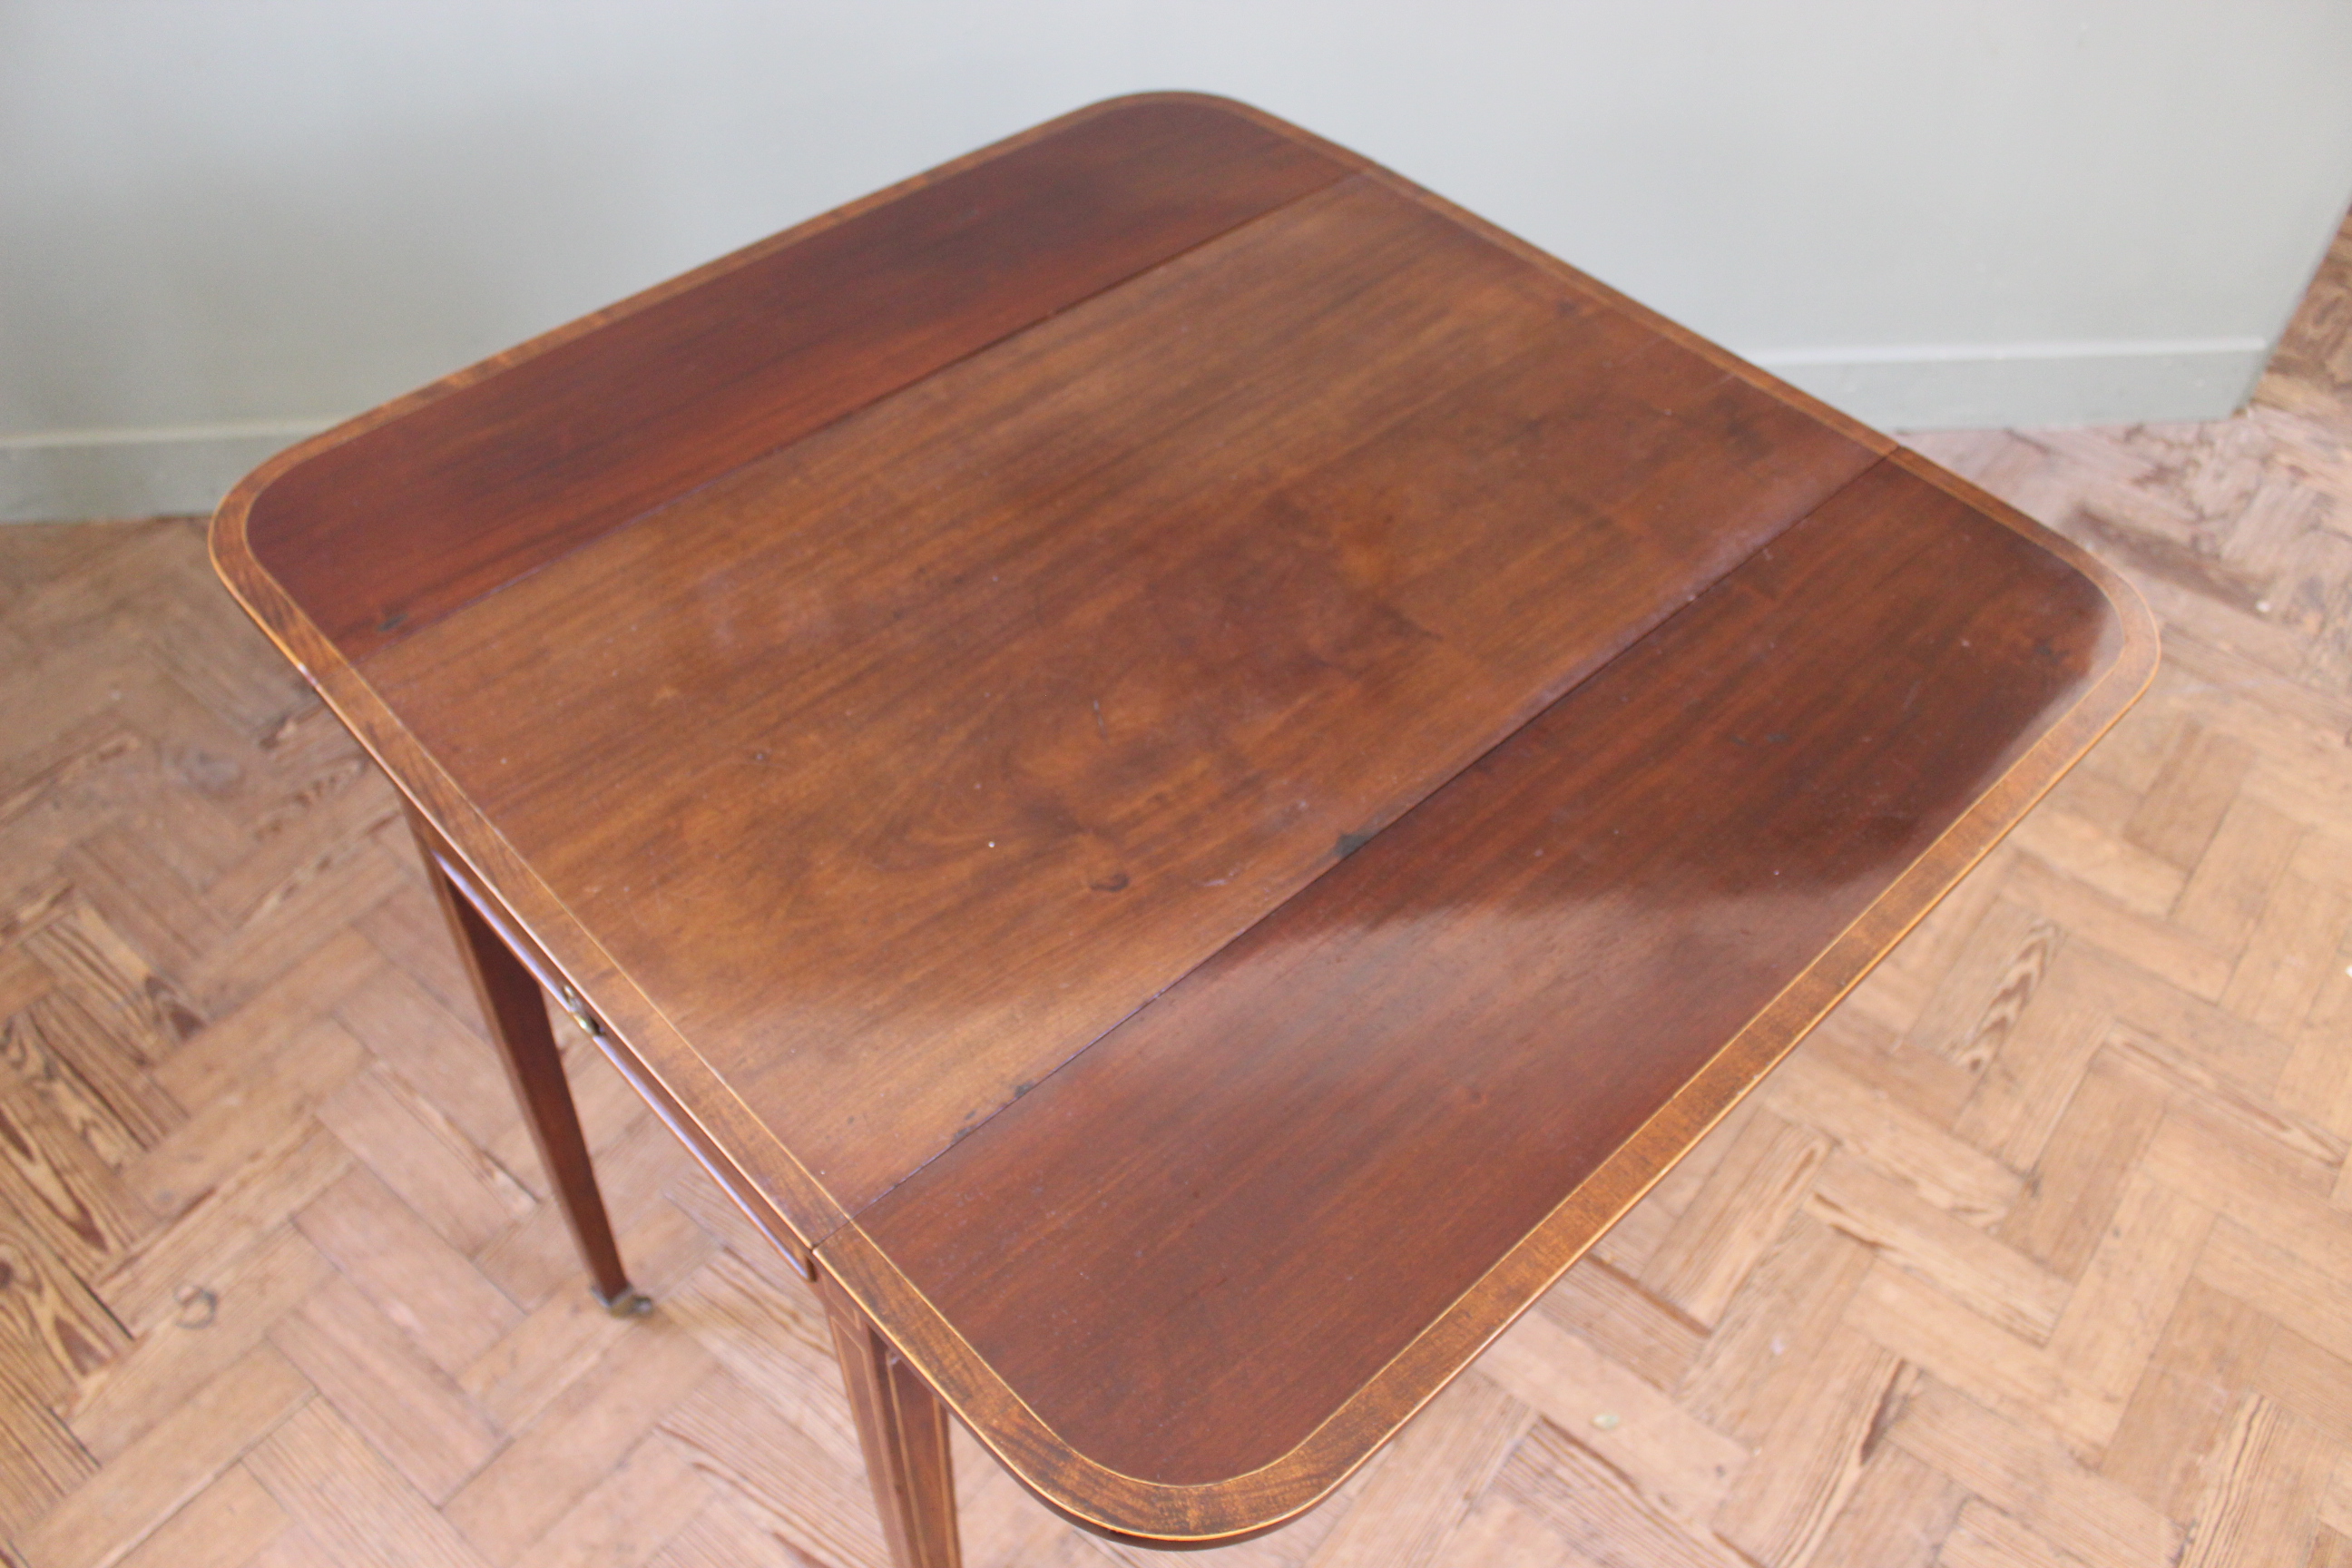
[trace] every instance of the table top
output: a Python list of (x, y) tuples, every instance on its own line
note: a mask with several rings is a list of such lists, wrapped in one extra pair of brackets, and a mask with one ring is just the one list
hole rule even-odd
[(2131, 702), (2153, 670), (2156, 636), (2138, 600), (2092, 558), (1935, 467), (1391, 173), (1250, 109), (1184, 94), (1098, 104), (799, 227), (362, 416), (272, 460), (223, 502), (213, 543), (223, 577), (445, 837), (505, 921), (605, 1022), (621, 1064), (780, 1245), (833, 1274), (1013, 1473), (1071, 1518), (1148, 1542), (1231, 1540), (1290, 1518), (1336, 1486), (1692, 1145)]

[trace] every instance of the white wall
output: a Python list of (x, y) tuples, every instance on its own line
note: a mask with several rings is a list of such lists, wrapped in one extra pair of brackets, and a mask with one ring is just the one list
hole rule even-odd
[(768, 0), (0, 0), (0, 517), (205, 509), (240, 470), (293, 437), (709, 257), (1048, 115), (1123, 90), (1179, 85), (1238, 95), (1378, 157), (1874, 422), (1902, 427), (2216, 416), (2247, 391), (2352, 194), (2352, 3), (2340, 0), (1563, 0), (1543, 5), (1486, 0), (1055, 0), (1022, 5)]

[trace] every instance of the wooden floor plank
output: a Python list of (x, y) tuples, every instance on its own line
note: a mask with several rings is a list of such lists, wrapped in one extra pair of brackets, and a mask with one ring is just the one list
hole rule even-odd
[(2148, 1177), (2127, 1184), (2103, 1241), (2077, 1283), (2047, 1347), (2050, 1354), (2073, 1381), (2120, 1412), (2172, 1312), (2179, 1293), (2190, 1276), (2213, 1222), (2211, 1211)]
[[(1809, 1561), (1831, 1568), (1842, 1564), (1868, 1565), (1872, 1568), (1925, 1568), (1937, 1562), (1969, 1496), (1958, 1484), (1901, 1449), (1885, 1443), (1883, 1421), (1865, 1439), (1862, 1476), (1843, 1507), (1835, 1516)], [(1882, 1417), (1892, 1417), (1893, 1408), (1882, 1408)]]
[(302, 1129), (319, 1104), (366, 1065), (366, 1051), (332, 1020), (320, 1020), (256, 1062), (241, 1080), (226, 1087), (186, 1122), (130, 1165), (124, 1173), (126, 1184), (158, 1218), (174, 1218), (258, 1154)]
[(2207, 1455), (2222, 1432), (2241, 1394), (2252, 1386), (2271, 1342), (2280, 1331), (2274, 1322), (2236, 1299), (2192, 1278), (2185, 1286), (2166, 1328), (2100, 1461), (2100, 1472), (2128, 1487), (2167, 1516), (2185, 1523), (2193, 1518)]
[(227, 1091), (249, 1073), (254, 1064), (297, 1033), (312, 1026), (381, 965), (381, 959), (361, 937), (346, 928), (314, 948), (301, 962), (231, 1012), (210, 1022), (153, 1071), (157, 1082), (183, 1106), (203, 1106)]
[(363, 1043), (456, 1121), (477, 1145), (490, 1148), (517, 1119), (501, 1071), (473, 1014), (447, 1007), (398, 968), (385, 963), (339, 1003), (335, 1016)]
[(2050, 972), (2021, 1006), (2012, 1024), (1999, 1033), (1998, 1049), (1988, 1056), (1978, 1089), (1955, 1119), (1956, 1134), (2019, 1172), (2035, 1167), (2073, 1091), (2105, 1037), (2112, 1016), (2082, 973), (2086, 962), (2079, 947), (2069, 945), (2052, 959)]
[(251, 1351), (170, 1413), (16, 1539), (29, 1568), (109, 1568), (310, 1399), (311, 1387), (284, 1358), (266, 1344)]
[(1533, 1410), (1475, 1372), (1448, 1387), (1377, 1461), (1377, 1468), (1337, 1529), (1307, 1561), (1307, 1568), (1426, 1568), (1441, 1552), (1475, 1500), (1484, 1494), (1514, 1446), (1535, 1419)]
[(2095, 1454), (2104, 1445), (2118, 1418), (2123, 1401), (2088, 1384), (2064, 1362), (1996, 1326), (1924, 1281), (1880, 1262), (1870, 1270), (1851, 1298), (1845, 1316), (1847, 1324), (1893, 1354), (1921, 1368), (1975, 1400), (2014, 1419), (2032, 1422), (2080, 1454)]
[(318, 1117), (346, 1146), (453, 1248), (471, 1256), (530, 1215), (538, 1204), (530, 1191), (469, 1138), (436, 1106), (389, 1068), (380, 1066), (350, 1078), (318, 1107)]
[(1498, 1340), (1479, 1361), (1478, 1373), (1561, 1429), (1571, 1433), (1665, 1512), (1695, 1521), (1713, 1516), (1749, 1458), (1747, 1446), (1697, 1421), (1664, 1394), (1541, 1313), (1531, 1313)]
[(521, 1317), (513, 1303), (463, 1256), (430, 1230), (402, 1200), (370, 1172), (355, 1168), (295, 1215), (295, 1225), (393, 1321), (446, 1372), (461, 1373)]
[(1760, 1440), (1780, 1406), (1794, 1394), (1794, 1384), (1817, 1346), (1837, 1334), (1853, 1294), (1873, 1271), (1874, 1256), (1868, 1247), (1800, 1213), (1736, 1295), (1677, 1392), (1681, 1402), (1712, 1426), (1751, 1442)]
[(2071, 1297), (2068, 1282), (2008, 1246), (1917, 1195), (1915, 1191), (1862, 1162), (1834, 1153), (1824, 1164), (1807, 1203), (1807, 1212), (1825, 1226), (1871, 1248), (1883, 1259), (1937, 1286), (1945, 1294), (2013, 1333), (2038, 1343), (2049, 1339)]
[(338, 1277), (323, 1282), (298, 1309), (279, 1317), (270, 1327), (269, 1341), (312, 1382), (324, 1400), (422, 1495), (439, 1507), (490, 1459), (504, 1436), (463, 1391), (347, 1279)]
[(333, 1277), (333, 1268), (307, 1240), (288, 1227), (279, 1227), (230, 1268), (215, 1276), (181, 1312), (146, 1331), (128, 1351), (80, 1386), (68, 1409), (69, 1425), (90, 1452), (104, 1460), (114, 1458), (204, 1385), (256, 1348), (279, 1317), (308, 1303)]
[(448, 1501), (447, 1515), (491, 1563), (510, 1563), (620, 1462), (655, 1426), (719, 1369), (713, 1360), (690, 1335), (656, 1317), (635, 1322), (590, 1368)]
[(1549, 1526), (1573, 1552), (1596, 1563), (1655, 1564), (1657, 1568), (1739, 1568), (1744, 1561), (1737, 1550), (1704, 1526), (1664, 1513), (1590, 1449), (1547, 1421), (1528, 1432), (1502, 1469), (1496, 1488), (1505, 1498)]
[(45, 1409), (69, 1400), (87, 1381), (100, 1373), (129, 1347), (131, 1338), (66, 1263), (0, 1210), (0, 1385), (16, 1390)]
[(50, 1249), (88, 1278), (121, 1261), (135, 1240), (152, 1228), (155, 1218), (120, 1176), (77, 1132), (48, 1115), (41, 1100), (22, 1083), (0, 1081), (0, 1205)]
[(275, 1543), (290, 1528), (289, 1517), (241, 1464), (228, 1468), (120, 1561), (120, 1568), (238, 1568)]
[(105, 1037), (129, 1067), (153, 1067), (169, 1057), (204, 1021), (170, 977), (161, 973), (82, 896), (69, 900), (56, 917), (25, 937), (25, 951), (58, 979), (60, 987), (73, 992), (105, 1025)]
[(2342, 1310), (2348, 1280), (2341, 1272), (2311, 1261), (2305, 1250), (2259, 1234), (2231, 1219), (2218, 1221), (2196, 1265), (2196, 1276), (2224, 1294), (2232, 1295), (2338, 1356), (2352, 1360), (2352, 1328)]
[[(2013, 1016), (2031, 998), (2064, 931), (2011, 898), (1995, 898), (1980, 912), (1956, 943), (1905, 1037), (1908, 1045), (1956, 1062), (1985, 1054), (1981, 1042), (1988, 1016), (2000, 1008)], [(1981, 1058), (1969, 1064), (1981, 1068)]]
[(845, 1401), (829, 1325), (822, 1307), (805, 1284), (780, 1291), (753, 1268), (730, 1254), (719, 1254), (680, 1289), (662, 1300), (663, 1315), (692, 1335), (737, 1381), (789, 1422), (845, 1453), (857, 1441)]
[(1745, 1468), (1712, 1521), (1715, 1531), (1759, 1562), (1798, 1563), (1811, 1561), (1859, 1483), (1892, 1407), (1899, 1406), (1907, 1387), (1909, 1369), (1898, 1359), (1862, 1335), (1843, 1332), (1818, 1348), (1806, 1370), (1800, 1396), (1781, 1406), (1759, 1446), (1774, 1462)]
[(324, 1402), (312, 1402), (256, 1447), (246, 1465), (328, 1562), (387, 1568), (483, 1568), (483, 1562), (452, 1526)]
[(37, 996), (7, 1020), (0, 1051), (11, 1068), (109, 1166), (119, 1170), (185, 1121), (185, 1113), (152, 1075), (108, 1040), (104, 1023), (69, 990), (56, 988)]
[(2164, 1103), (2158, 1092), (2121, 1068), (2095, 1058), (2071, 1094), (2036, 1170), (2034, 1182), (2015, 1207), (1995, 1228), (1994, 1234), (2063, 1279), (2078, 1279), (2103, 1236), (2122, 1190), (2164, 1114)]
[(854, 1453), (827, 1446), (784, 1417), (722, 1370), (663, 1421), (662, 1431), (685, 1448), (697, 1470), (798, 1554), (840, 1568), (888, 1568), (887, 1553), (860, 1459)]
[(2225, 952), (2241, 952), (2261, 917), (2271, 889), (2305, 830), (2305, 823), (2242, 793), (2233, 801), (2218, 827), (2213, 841), (2189, 878), (2170, 914), (2171, 921)]
[(22, 1388), (0, 1385), (0, 1533), (19, 1534), (46, 1521), (60, 1500), (76, 1491), (100, 1468), (66, 1426), (48, 1408)]
[(803, 1568), (814, 1562), (835, 1568), (826, 1559), (810, 1557), (793, 1544), (793, 1535), (732, 1493), (712, 1496), (700, 1511), (676, 1533), (653, 1561), (655, 1568)]
[(2231, 735), (2211, 733), (2193, 721), (2183, 721), (2154, 784), (2123, 829), (2125, 837), (2183, 868), (2193, 868), (2200, 859), (2228, 810), (2252, 760), (2252, 749)]
[(2025, 1183), (2013, 1172), (1970, 1143), (1822, 1061), (1801, 1051), (1785, 1062), (1757, 1091), (1766, 1109), (1831, 1136), (1848, 1152), (1917, 1189), (1923, 1196), (1969, 1223), (1988, 1224), (2006, 1214), (2021, 1194)]
[(2093, 1565), (2170, 1562), (2181, 1541), (2181, 1531), (2129, 1490), (2083, 1468), (2061, 1444), (2024, 1425), (1993, 1414), (1931, 1377), (1925, 1380), (1890, 1428), (1887, 1439), (1951, 1477), (1958, 1483)]
[(1646, 1261), (1641, 1277), (1643, 1286), (1700, 1323), (1711, 1326), (1787, 1220), (1802, 1205), (1831, 1144), (1826, 1135), (1766, 1111), (1748, 1120), (1677, 1223)]
[(1591, 1257), (1571, 1268), (1538, 1304), (1538, 1310), (1586, 1340), (1603, 1353), (1659, 1388), (1673, 1388), (1681, 1384), (1708, 1337), (1706, 1330), (1598, 1258)]
[(657, 1434), (645, 1437), (518, 1558), (519, 1568), (636, 1568), (657, 1553), (716, 1495), (677, 1445)]
[(2261, 1394), (2243, 1399), (2225, 1437), (2214, 1453), (2212, 1481), (2181, 1568), (2215, 1568), (2264, 1557), (2290, 1563), (2306, 1559), (2317, 1531), (2316, 1508), (2345, 1448)]
[(1941, 1568), (2086, 1568), (2084, 1559), (2068, 1552), (1999, 1510), (1972, 1499), (1963, 1509), (1937, 1561)]

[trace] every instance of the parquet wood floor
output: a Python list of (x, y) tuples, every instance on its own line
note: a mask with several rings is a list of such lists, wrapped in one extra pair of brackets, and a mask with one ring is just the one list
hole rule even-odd
[[(2167, 621), (2166, 665), (2147, 700), (1716, 1135), (1339, 1499), (1289, 1531), (1198, 1560), (1270, 1568), (1367, 1565), (1928, 1565), (2352, 1564), (2352, 233), (2347, 233), (2250, 413), (2212, 426), (1929, 437), (1916, 444), (2119, 562)], [(879, 1545), (826, 1335), (811, 1300), (583, 1040), (569, 1051), (625, 1249), (660, 1309), (631, 1325), (593, 1309), (382, 782), (212, 582), (192, 521), (0, 530), (0, 1541), (27, 1568), (445, 1564), (467, 1568), (879, 1564)], [(967, 1445), (960, 1458), (969, 1561), (1056, 1568), (1141, 1558), (1064, 1528)]]

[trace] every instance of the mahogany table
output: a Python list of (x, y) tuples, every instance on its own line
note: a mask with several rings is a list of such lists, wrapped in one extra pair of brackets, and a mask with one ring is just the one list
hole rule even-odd
[(633, 1311), (538, 991), (553, 992), (827, 1302), (887, 1534), (903, 1564), (956, 1561), (946, 1410), (1043, 1500), (1085, 1527), (1153, 1546), (1215, 1544), (1276, 1526), (1321, 1500), (1531, 1302), (1776, 1062), (2137, 697), (2157, 655), (2147, 611), (2100, 563), (1950, 475), (1396, 175), (1242, 105), (1171, 94), (1098, 104), (815, 220), (368, 413), (270, 461), (222, 504), (212, 535), (219, 572), (401, 788), (601, 1296)]

